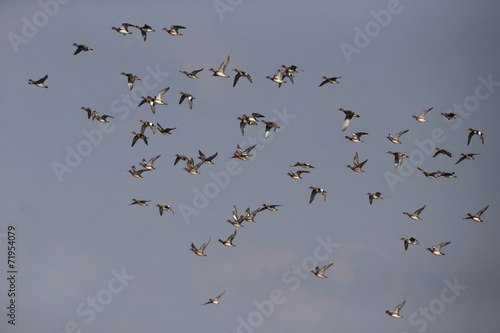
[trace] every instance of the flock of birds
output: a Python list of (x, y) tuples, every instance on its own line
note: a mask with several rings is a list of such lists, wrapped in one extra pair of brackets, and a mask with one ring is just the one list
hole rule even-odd
[[(266, 210), (274, 212), (278, 210), (279, 205), (261, 204), (263, 205), (253, 210), (247, 207), (243, 215), (238, 214), (237, 208), (233, 205), (232, 218), (226, 221), (234, 227), (243, 227), (245, 223), (255, 223), (256, 214)], [(132, 131), (132, 148), (140, 139), (148, 146), (148, 138), (145, 132), (149, 130), (154, 135), (157, 131), (165, 135), (170, 135), (175, 128), (164, 128), (158, 123), (154, 123), (140, 119), (142, 124), (138, 132)], [(196, 163), (194, 158), (179, 154), (175, 155), (174, 166), (181, 160), (187, 164), (184, 170), (194, 175), (200, 174), (198, 170), (204, 164), (214, 164), (213, 160), (217, 157), (218, 153), (207, 156), (202, 152), (198, 150), (200, 162)], [(275, 131), (280, 128), (275, 122), (263, 120), (264, 116), (258, 113), (237, 117), (241, 133), (244, 136), (246, 126), (265, 124), (265, 136), (267, 137), (271, 130)], [(293, 84), (295, 74), (301, 71), (296, 65), (287, 66), (282, 65), (273, 76), (265, 77), (281, 86), (289, 80)], [(138, 107), (149, 103), (152, 114), (156, 114), (156, 105), (167, 105), (163, 98), (169, 90), (169, 86), (158, 92), (155, 96), (142, 96)], [(128, 172), (135, 178), (143, 178), (143, 173), (155, 170), (154, 163), (162, 155), (158, 155), (148, 159), (144, 159), (138, 164), (144, 169), (137, 169), (134, 164)], [(123, 23), (120, 27), (112, 27), (112, 29), (125, 36), (133, 33), (128, 29), (132, 27), (139, 29), (145, 42), (147, 38), (147, 33), (156, 32), (149, 25), (139, 26), (127, 23)], [(302, 169), (286, 173), (294, 180), (301, 180), (303, 174), (309, 174), (315, 167), (307, 163), (298, 161), (290, 167), (298, 167)], [(88, 119), (106, 123), (115, 117), (108, 115), (101, 115), (93, 108), (81, 107), (87, 114)], [(231, 157), (246, 161), (253, 157), (250, 153), (256, 144), (243, 149), (238, 145)], [(224, 78), (231, 77), (225, 72), (230, 59), (228, 55), (217, 69), (209, 68), (214, 76)], [(344, 115), (342, 126), (342, 132), (347, 129), (352, 119), (361, 117), (353, 111), (340, 108)], [(438, 177), (456, 178), (455, 173), (442, 171), (428, 172), (418, 168), (427, 178), (434, 179)], [(355, 152), (352, 165), (346, 166), (355, 172), (364, 172), (363, 168), (369, 159), (359, 162), (358, 152)], [(310, 186), (310, 194), (309, 201), (310, 205), (319, 193), (325, 202), (327, 191), (319, 187)], [(210, 237), (205, 243), (198, 247), (191, 243), (191, 251), (198, 256), (207, 256), (204, 252), (211, 241)], [(332, 266), (333, 262), (320, 267), (318, 266), (310, 272), (319, 278), (327, 278), (325, 271)], [(236, 73), (232, 87), (243, 77), (253, 84), (250, 74), (240, 69), (232, 69)], [(132, 73), (121, 72), (121, 75), (126, 76), (128, 89), (132, 90), (135, 82), (142, 79)], [(443, 256), (442, 248), (452, 242), (446, 241), (426, 249), (434, 255)], [(354, 143), (363, 143), (362, 137), (369, 134), (366, 132), (356, 132), (344, 137)], [(476, 222), (483, 222), (481, 215), (488, 209), (489, 204), (475, 214), (468, 213), (464, 219), (469, 219)], [(401, 137), (410, 130), (406, 129), (401, 131), (394, 135), (388, 134), (387, 139), (394, 144), (402, 144)], [(395, 167), (401, 166), (407, 155), (401, 152), (387, 151), (393, 155)], [(189, 108), (193, 109), (194, 96), (181, 90), (179, 104), (187, 100)], [(470, 128), (467, 140), (467, 147), (474, 136), (478, 136), (484, 146), (484, 134), (478, 130)], [(221, 244), (228, 247), (235, 247), (234, 240), (237, 233), (236, 229), (226, 240), (218, 239)], [(401, 318), (400, 311), (407, 301), (403, 301), (392, 311), (386, 310), (387, 314), (395, 318)], [(338, 84), (340, 76), (327, 77), (323, 75), (323, 81), (318, 85), (321, 87), (327, 84)], [(178, 25), (172, 25), (170, 29), (162, 28), (173, 36), (183, 36), (179, 31), (186, 27)], [(402, 212), (411, 219), (421, 220), (420, 215), (426, 207), (426, 204), (412, 213)], [(420, 123), (428, 122), (425, 117), (433, 108), (431, 107), (412, 117)], [(29, 83), (42, 88), (48, 88), (45, 82), (49, 75), (45, 76), (37, 80), (29, 79)], [(73, 43), (76, 48), (74, 55), (94, 50), (86, 45)], [(409, 245), (418, 245), (419, 241), (415, 237), (403, 238), (404, 250), (407, 250)], [(455, 165), (465, 160), (474, 160), (477, 153), (462, 153)], [(370, 205), (376, 200), (383, 199), (383, 194), (379, 192), (367, 193)], [(191, 71), (178, 71), (184, 74), (190, 79), (196, 79), (203, 68)], [(156, 204), (161, 216), (165, 211), (174, 214), (173, 208), (167, 204)], [(452, 154), (447, 150), (440, 148), (435, 148), (436, 152), (432, 157), (436, 157), (440, 154), (451, 158)], [(224, 295), (225, 291), (201, 305), (219, 304), (219, 299)], [(148, 206), (149, 200), (141, 200), (133, 198), (131, 205)], [(459, 117), (453, 113), (440, 113), (449, 121)]]

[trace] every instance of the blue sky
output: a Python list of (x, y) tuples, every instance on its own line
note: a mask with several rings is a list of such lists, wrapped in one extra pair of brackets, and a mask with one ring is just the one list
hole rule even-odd
[[(0, 217), (1, 276), (7, 276), (7, 227), (15, 226), (17, 247), (17, 325), (10, 325), (2, 312), (1, 332), (109, 332), (166, 331), (271, 332), (334, 331), (445, 332), (493, 331), (500, 324), (494, 311), (498, 306), (498, 225), (498, 137), (500, 90), (498, 1), (467, 2), (463, 1), (316, 1), (217, 1), (126, 1), (89, 4), (75, 1), (3, 2), (1, 14), (2, 118), (1, 128), (3, 169)], [(246, 223), (237, 232), (234, 249), (219, 244), (235, 230), (228, 222), (235, 204), (241, 214), (248, 206), (253, 210), (263, 204), (280, 204), (279, 210), (258, 212), (255, 224)], [(263, 124), (248, 127), (242, 137), (237, 116), (258, 112), (282, 127), (265, 139)], [(197, 158), (199, 149), (207, 155), (219, 152), (212, 165), (201, 165), (199, 176), (185, 173), (183, 161), (174, 166), (175, 153)], [(140, 131), (140, 119), (176, 128), (171, 136), (147, 132), (149, 146), (140, 141), (132, 148), (132, 131)], [(302, 70), (281, 88), (266, 78), (282, 66), (294, 64)], [(154, 27), (145, 43), (135, 27), (127, 37), (111, 30), (123, 22)], [(161, 153), (153, 171), (146, 172), (143, 179), (132, 178), (127, 169)], [(153, 115), (147, 105), (138, 107), (142, 95), (152, 95), (169, 86), (164, 98), (168, 105), (157, 105)], [(299, 181), (286, 175), (297, 160), (316, 166)], [(114, 117), (107, 126), (88, 120), (83, 106)], [(251, 161), (230, 159), (238, 144), (245, 148), (256, 143)], [(426, 179), (417, 169), (454, 172), (458, 178)], [(229, 54), (228, 78), (213, 77), (208, 68), (217, 68)], [(241, 79), (233, 89), (233, 67), (249, 72), (254, 83)], [(338, 108), (350, 109), (359, 114), (342, 133), (343, 113)], [(310, 185), (327, 190), (327, 201), (318, 197), (309, 205)], [(191, 242), (198, 246), (210, 238), (205, 257), (197, 257), (189, 250)], [(347, 168), (357, 151), (366, 172), (356, 173)], [(446, 256), (434, 256), (425, 249), (446, 240), (452, 243), (442, 249)], [(332, 262), (325, 279), (318, 279), (308, 270)], [(195, 96), (192, 111), (185, 103), (178, 105), (181, 90)], [(395, 169), (389, 150), (411, 156)], [(468, 127), (484, 132), (485, 145), (475, 136), (467, 147)], [(383, 313), (405, 300), (400, 320)], [(47, 90), (27, 84), (28, 79), (39, 79), (48, 73)], [(462, 219), (489, 205), (481, 223)], [(359, 131), (367, 132), (363, 143), (353, 143), (343, 137)], [(123, 72), (133, 73), (141, 78), (129, 92)], [(342, 76), (338, 84), (319, 87), (323, 76)], [(161, 28), (183, 24), (182, 36), (171, 36)], [(421, 242), (405, 251), (400, 237), (414, 237)], [(419, 222), (401, 214), (425, 206)], [(384, 137), (407, 129), (398, 146)], [(74, 43), (86, 44), (95, 50), (74, 55)], [(461, 153), (478, 153), (475, 160), (455, 164)], [(0, 292), (3, 313), (10, 299), (3, 283)], [(170, 204), (176, 213), (158, 214), (157, 204)], [(423, 124), (410, 117), (432, 106)], [(219, 305), (199, 306), (225, 290)], [(367, 193), (380, 191), (385, 196), (369, 205)], [(132, 198), (151, 200), (148, 207), (131, 206)], [(178, 72), (202, 69), (195, 81)], [(436, 146), (450, 151), (453, 156), (433, 156)], [(456, 112), (460, 119), (449, 122), (439, 113)]]

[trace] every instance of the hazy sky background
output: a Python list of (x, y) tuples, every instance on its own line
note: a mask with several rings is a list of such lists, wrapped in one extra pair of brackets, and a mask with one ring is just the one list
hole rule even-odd
[[(1, 332), (246, 332), (493, 332), (499, 328), (498, 191), (500, 76), (498, 40), (500, 1), (350, 1), (220, 1), (150, 1), (70, 2), (47, 8), (34, 1), (1, 2), (1, 38), (1, 176), (0, 235), (4, 238), (9, 224), (17, 227), (17, 326), (7, 324), (6, 307), (9, 301), (5, 283), (0, 284)], [(256, 223), (239, 228), (232, 249), (217, 243), (235, 230), (228, 222), (234, 204), (240, 213), (264, 204), (282, 204), (277, 212), (263, 211), (256, 215)], [(202, 165), (196, 177), (184, 171), (184, 162), (174, 165), (175, 153), (197, 158), (199, 149), (208, 155), (218, 152), (213, 165)], [(248, 126), (243, 137), (236, 116), (258, 112), (282, 128), (265, 139), (263, 124)], [(140, 141), (132, 148), (132, 131), (140, 131), (141, 119), (177, 129), (169, 136), (147, 132), (149, 147)], [(282, 66), (294, 64), (303, 70), (281, 88), (266, 78)], [(141, 94), (154, 95), (166, 86), (171, 88), (164, 96), (167, 106), (158, 105), (154, 116), (147, 105), (137, 107)], [(155, 28), (144, 43), (138, 29), (126, 37), (110, 29), (126, 22)], [(160, 153), (155, 171), (144, 173), (144, 179), (133, 178), (126, 170)], [(82, 105), (115, 117), (104, 134), (98, 122), (88, 120)], [(253, 138), (258, 145), (250, 162), (229, 158), (239, 144), (246, 149)], [(297, 160), (317, 167), (296, 181), (286, 175)], [(415, 167), (430, 171), (454, 171), (458, 178), (427, 179)], [(231, 79), (213, 77), (208, 68), (218, 68), (228, 54), (231, 58), (226, 71)], [(347, 169), (356, 151), (365, 161), (364, 174)], [(205, 257), (198, 257), (189, 251), (191, 241), (198, 246), (211, 237)], [(6, 278), (7, 241), (0, 237), (1, 275)], [(327, 190), (326, 203), (319, 196), (309, 205), (310, 185)], [(234, 67), (251, 73), (253, 85), (243, 77), (233, 89)], [(445, 241), (452, 243), (442, 249), (446, 256), (436, 257), (424, 249)], [(452, 112), (454, 105), (464, 109), (459, 121), (447, 121), (440, 112)], [(343, 107), (359, 114), (342, 133)], [(411, 155), (396, 170), (389, 149)], [(318, 279), (308, 270), (332, 262), (325, 279)], [(171, 36), (161, 28), (176, 24), (186, 26), (182, 36)], [(142, 78), (130, 92), (122, 72), (133, 73)], [(485, 132), (485, 145), (475, 136), (467, 147), (468, 127)], [(196, 97), (192, 111), (185, 103), (178, 105), (181, 90)], [(462, 219), (490, 204), (480, 223)], [(412, 212), (426, 204), (421, 221), (412, 221), (401, 212)], [(361, 144), (343, 138), (355, 131), (368, 132)], [(323, 76), (342, 76), (339, 84), (319, 87)], [(405, 251), (400, 237), (415, 237), (421, 242)], [(384, 313), (405, 300), (399, 320)], [(455, 164), (461, 153), (479, 153), (475, 160)], [(384, 137), (407, 129), (398, 146)], [(95, 50), (74, 55), (74, 43), (86, 44)], [(47, 75), (47, 90), (26, 83)], [(451, 151), (453, 158), (442, 155), (433, 158), (433, 145)], [(204, 68), (195, 81), (178, 71)], [(370, 205), (366, 193), (378, 191), (386, 196)], [(157, 203), (172, 205), (175, 213), (158, 214)], [(423, 124), (410, 117), (432, 106)], [(133, 198), (151, 200), (149, 207), (129, 206)], [(199, 305), (227, 290), (218, 305)], [(330, 254), (320, 245), (326, 242), (335, 243)], [(122, 285), (115, 277), (123, 271), (128, 278)], [(66, 167), (58, 177), (53, 166)], [(466, 286), (453, 292), (448, 285)], [(97, 299), (95, 311), (88, 302)], [(94, 145), (85, 133), (93, 133)], [(228, 165), (232, 174), (224, 178)]]

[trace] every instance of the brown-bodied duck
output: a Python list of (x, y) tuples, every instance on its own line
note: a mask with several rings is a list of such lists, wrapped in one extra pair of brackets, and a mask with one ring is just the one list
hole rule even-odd
[(167, 31), (170, 35), (176, 36), (180, 36), (182, 35), (179, 31), (179, 29), (186, 29), (186, 27), (179, 25), (171, 25), (170, 29), (168, 29), (164, 27), (163, 30)]
[(186, 98), (188, 100), (188, 104), (190, 109), (192, 109), (193, 105), (193, 100), (196, 98), (191, 95), (192, 94), (187, 93), (180, 91), (182, 92), (179, 92), (181, 95), (179, 102), (180, 105)]
[(315, 267), (315, 270), (311, 270), (311, 272), (315, 275), (320, 278), (327, 278), (326, 274), (325, 276), (325, 271), (334, 264), (332, 263), (325, 265), (322, 267), (321, 268), (318, 266)]
[(346, 110), (342, 108), (339, 108), (339, 112), (340, 111), (344, 112), (345, 116), (342, 128), (342, 131), (345, 131), (347, 128), (350, 122), (353, 117), (357, 118), (361, 117), (353, 111), (349, 110)]
[(29, 84), (33, 84), (38, 87), (44, 88), (48, 88), (49, 87), (44, 84), (45, 81), (48, 77), (48, 75), (45, 75), (45, 76), (35, 81), (32, 79), (30, 79), (28, 80)]
[(404, 246), (405, 252), (408, 248), (408, 245), (417, 245), (419, 244), (418, 240), (413, 237), (409, 237), (411, 238), (402, 238), (400, 239), (404, 241)]
[(473, 157), (476, 155), (480, 155), (476, 153), (469, 153), (467, 154), (461, 153), (461, 157), (460, 158), (455, 164), (455, 165), (466, 159), (468, 160), (472, 160), (476, 159)]
[(388, 134), (387, 138), (393, 143), (397, 144), (401, 144), (401, 142), (399, 138), (404, 134), (408, 132), (409, 131), (408, 129), (399, 132), (393, 136), (390, 135), (392, 134)]
[(361, 136), (366, 135), (368, 135), (368, 133), (364, 132), (354, 132), (353, 134), (352, 132), (352, 137), (346, 136), (344, 137), (355, 143), (360, 143), (365, 141), (361, 140)]
[(482, 144), (484, 145), (484, 133), (483, 133), (480, 131), (475, 129), (469, 128), (470, 133), (468, 135), (467, 145), (469, 145), (470, 142), (472, 137), (475, 135), (478, 135)]
[(238, 74), (235, 75), (233, 83), (233, 87), (235, 86), (238, 81), (240, 77), (245, 77), (251, 82), (249, 83), (253, 83), (250, 75), (246, 72), (241, 70), (236, 69), (232, 69)]
[(432, 248), (428, 248), (426, 249), (432, 253), (432, 254), (440, 256), (445, 255), (445, 254), (441, 252), (441, 248), (451, 243), (449, 240), (448, 242), (444, 242), (440, 243), (435, 246), (432, 246)]
[(113, 27), (111, 28), (119, 33), (124, 35), (124, 36), (128, 34), (133, 34), (127, 29), (132, 26), (133, 27), (135, 27), (135, 25), (127, 23), (121, 23), (123, 24), (119, 27)]
[(213, 76), (216, 76), (225, 78), (229, 78), (230, 76), (225, 73), (225, 70), (230, 58), (229, 54), (226, 59), (222, 62), (218, 70), (214, 70), (213, 68), (208, 69), (214, 73)]
[(195, 70), (191, 72), (183, 71), (179, 71), (184, 74), (189, 78), (193, 79), (197, 79), (199, 77), (196, 75), (204, 69), (203, 68), (196, 70)]
[(155, 170), (155, 168), (153, 165), (153, 164), (161, 155), (161, 154), (154, 157), (153, 157), (147, 161), (143, 158), (142, 162), (139, 164), (143, 167), (148, 170)]
[(218, 239), (218, 243), (219, 242), (228, 247), (233, 247), (237, 246), (233, 244), (234, 237), (236, 236), (237, 230), (235, 230), (227, 239), (227, 240)]
[(324, 189), (317, 187), (310, 186), (309, 189), (313, 190), (311, 191), (309, 203), (312, 203), (317, 193), (320, 193), (325, 201), (326, 201), (326, 193), (327, 193)]
[(86, 45), (74, 43), (72, 44), (76, 47), (77, 47), (73, 55), (75, 55), (81, 52), (82, 51), (88, 51), (93, 50), (92, 48)]
[(402, 213), (410, 217), (411, 219), (416, 220), (421, 220), (421, 219), (419, 215), (425, 208), (426, 206), (425, 204), (424, 206), (418, 209), (413, 213), (404, 212)]
[(465, 219), (471, 219), (476, 222), (483, 222), (482, 218), (481, 220), (481, 215), (488, 209), (489, 205), (488, 205), (482, 209), (474, 215), (467, 213), (468, 217), (464, 218)]
[(394, 311), (392, 311), (386, 310), (385, 313), (386, 313), (392, 317), (395, 318), (400, 318), (402, 317), (399, 313), (401, 309), (405, 304), (406, 301), (403, 301), (402, 303), (395, 307)]
[(419, 122), (427, 122), (427, 120), (425, 118), (426, 114), (434, 108), (432, 107), (430, 108), (425, 110), (421, 112), (422, 113), (418, 116), (415, 115), (411, 116)]
[(331, 77), (329, 78), (325, 76), (323, 76), (323, 80), (325, 80), (318, 86), (320, 87), (328, 83), (333, 84), (339, 84), (338, 79), (342, 78), (341, 76), (337, 77)]
[(127, 76), (128, 82), (128, 86), (129, 90), (131, 90), (133, 89), (133, 85), (136, 80), (142, 80), (134, 74), (132, 73), (128, 73), (122, 72), (121, 75)]
[(368, 160), (368, 159), (360, 163), (359, 164), (359, 160), (358, 153), (356, 152), (353, 159), (353, 166), (349, 165), (346, 166), (350, 168), (350, 169), (356, 172), (363, 172), (365, 171), (361, 169)]
[(206, 254), (204, 252), (207, 246), (210, 243), (211, 239), (210, 237), (209, 240), (202, 245), (201, 245), (199, 249), (193, 244), (195, 243), (191, 243), (191, 248), (189, 249), (197, 255), (200, 256), (206, 256)]
[(140, 30), (144, 41), (146, 41), (147, 37), (147, 33), (150, 32), (155, 32), (155, 30), (151, 28), (152, 27), (146, 24), (142, 27), (138, 26), (135, 26), (136, 28)]

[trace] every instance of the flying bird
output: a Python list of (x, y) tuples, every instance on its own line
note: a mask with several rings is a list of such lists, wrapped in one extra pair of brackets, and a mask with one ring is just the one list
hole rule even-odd
[(45, 85), (44, 82), (48, 77), (48, 75), (45, 75), (45, 76), (36, 81), (32, 80), (34, 79), (29, 79), (29, 84), (33, 84), (38, 87), (44, 88), (48, 88), (49, 87)]
[(135, 199), (132, 199), (133, 202), (128, 205), (134, 205), (136, 204), (140, 206), (148, 206), (147, 202), (150, 202), (150, 200), (138, 200), (134, 198)]
[(218, 70), (214, 70), (213, 68), (208, 69), (214, 73), (213, 76), (217, 76), (225, 78), (229, 78), (229, 75), (228, 75), (224, 72), (229, 61), (230, 57), (229, 54), (226, 59), (222, 62)]
[(412, 117), (416, 119), (419, 122), (427, 122), (426, 118), (425, 120), (425, 115), (434, 108), (432, 107), (430, 108), (425, 110), (421, 112), (422, 113), (418, 116), (414, 115)]
[(418, 240), (413, 237), (410, 238), (402, 238), (400, 239), (404, 241), (404, 245), (405, 251), (409, 248), (408, 247), (409, 244), (413, 245), (417, 245), (419, 244)]
[(355, 143), (359, 143), (364, 142), (361, 138), (362, 135), (368, 135), (368, 133), (364, 132), (354, 132), (356, 133), (352, 133), (352, 137), (346, 136), (344, 137), (349, 140)]
[(456, 119), (459, 117), (454, 113), (439, 113), (442, 115), (447, 119), (449, 120)]
[(406, 159), (408, 156), (403, 153), (399, 152), (395, 152), (389, 151), (386, 153), (391, 154), (395, 155), (394, 156), (394, 161), (395, 167), (401, 166), (405, 157)]
[(451, 158), (452, 156), (452, 154), (448, 151), (447, 150), (436, 147), (436, 149), (435, 147), (436, 152), (433, 156), (433, 158), (440, 154), (446, 155)]
[(350, 169), (356, 172), (363, 172), (365, 171), (361, 169), (364, 165), (368, 160), (368, 159), (360, 163), (359, 162), (358, 153), (356, 152), (353, 159), (353, 166), (349, 165), (346, 166), (350, 168)]
[(387, 137), (392, 143), (398, 144), (401, 144), (400, 137), (402, 135), (409, 131), (410, 130), (404, 130), (402, 131), (397, 133), (396, 135), (392, 136), (389, 133)]
[(173, 134), (171, 132), (171, 131), (177, 129), (175, 128), (164, 128), (158, 123), (157, 122), (156, 127), (159, 131), (161, 133), (165, 135)]
[(416, 220), (421, 220), (421, 218), (419, 216), (420, 213), (425, 209), (426, 205), (424, 205), (424, 206), (420, 208), (413, 213), (411, 214), (407, 212), (404, 212), (402, 213), (410, 217), (411, 219)]
[(228, 247), (235, 247), (235, 245), (233, 243), (234, 237), (236, 236), (237, 230), (235, 230), (225, 241), (220, 239), (218, 239), (218, 243), (219, 242)]
[(246, 77), (252, 84), (252, 80), (251, 77), (247, 72), (236, 69), (232, 69), (238, 74), (236, 74), (234, 79), (233, 86), (234, 87), (238, 81), (240, 77)]
[(128, 73), (122, 72), (121, 75), (127, 76), (128, 82), (128, 86), (129, 90), (131, 90), (133, 89), (133, 85), (136, 80), (141, 80), (140, 78), (135, 75), (131, 73)]
[(179, 36), (183, 35), (179, 32), (179, 29), (187, 29), (183, 26), (177, 25), (171, 25), (170, 29), (168, 29), (164, 27), (163, 30), (167, 31), (170, 34), (174, 36)]
[(399, 313), (399, 312), (403, 306), (404, 306), (406, 301), (403, 301), (402, 303), (397, 306), (396, 307), (392, 312), (388, 310), (385, 311), (385, 313), (386, 313), (392, 317), (396, 318), (400, 318), (402, 317)]
[(214, 304), (219, 304), (219, 301), (218, 301), (221, 296), (225, 293), (225, 289), (222, 293), (213, 299), (210, 298), (206, 303), (202, 304), (201, 305)]
[(451, 243), (451, 242), (448, 241), (448, 242), (439, 243), (438, 245), (434, 246), (431, 247), (433, 248), (428, 248), (426, 249), (432, 253), (432, 254), (440, 256), (445, 254), (441, 252), (441, 248)]
[(359, 118), (360, 116), (353, 111), (349, 110), (346, 110), (342, 108), (339, 108), (340, 111), (344, 112), (345, 116), (342, 128), (342, 131), (345, 131), (347, 128), (350, 122), (353, 117)]
[(480, 155), (476, 153), (471, 153), (467, 154), (461, 153), (462, 157), (455, 163), (455, 165), (459, 163), (465, 159), (472, 160), (476, 159), (473, 157), (476, 155)]
[(203, 69), (204, 68), (196, 70), (195, 70), (191, 72), (183, 71), (179, 71), (184, 74), (189, 78), (193, 79), (197, 79), (198, 78), (197, 73), (201, 72)]
[(426, 177), (430, 179), (434, 179), (440, 176), (439, 173), (440, 172), (432, 172), (430, 173), (425, 171), (419, 167), (416, 168), (421, 171)]
[(92, 118), (93, 121), (95, 119), (98, 112), (95, 109), (91, 108), (81, 107), (81, 109), (85, 110), (87, 113), (88, 119), (90, 119)]
[(119, 33), (124, 35), (124, 36), (128, 34), (133, 34), (127, 29), (131, 26), (134, 27), (136, 26), (128, 23), (121, 23), (123, 24), (119, 27), (113, 27), (111, 28)]
[(132, 143), (132, 147), (134, 146), (136, 142), (140, 139), (142, 139), (147, 146), (148, 144), (148, 137), (147, 137), (142, 133), (137, 133), (133, 131), (134, 132), (130, 132), (135, 135), (134, 136)]
[(484, 145), (484, 134), (480, 131), (475, 129), (469, 128), (470, 133), (468, 135), (468, 139), (467, 144), (468, 146), (470, 142), (472, 137), (475, 135), (478, 135), (480, 139), (482, 144)]
[(81, 52), (82, 51), (88, 51), (93, 50), (93, 49), (86, 45), (74, 43), (72, 44), (77, 47), (73, 55), (75, 55)]
[(188, 100), (188, 104), (190, 109), (192, 109), (193, 105), (193, 100), (196, 98), (191, 95), (192, 94), (187, 93), (180, 91), (182, 92), (179, 92), (181, 95), (179, 102), (180, 105), (186, 98)]
[(199, 249), (192, 243), (191, 242), (191, 246), (190, 250), (196, 254), (196, 255), (201, 256), (206, 256), (206, 253), (205, 255), (204, 251), (209, 243), (210, 243), (211, 239), (210, 237), (209, 240), (202, 245), (201, 245)]
[(339, 84), (338, 79), (343, 78), (341, 77), (331, 77), (329, 78), (325, 76), (323, 76), (324, 81), (318, 86), (320, 87), (328, 83), (333, 84)]
[(317, 187), (310, 186), (309, 188), (312, 190), (311, 193), (309, 203), (312, 203), (317, 193), (320, 193), (325, 201), (326, 201), (326, 193), (327, 193), (324, 189)]
[(150, 27), (150, 26), (146, 24), (142, 27), (138, 26), (135, 26), (136, 28), (140, 30), (144, 41), (146, 41), (147, 37), (147, 32), (155, 32), (155, 30)]
[(148, 171), (150, 170), (145, 169), (137, 170), (134, 165), (133, 167), (132, 165), (131, 170), (128, 170), (129, 174), (130, 172), (132, 176), (136, 178), (143, 178), (142, 173), (143, 172)]
[(143, 167), (148, 170), (155, 170), (155, 166), (154, 168), (153, 163), (162, 155), (158, 155), (156, 156), (148, 160), (147, 162), (144, 158), (140, 164)]
[(371, 205), (374, 199), (375, 199), (379, 200), (384, 198), (382, 198), (382, 194), (381, 192), (377, 192), (375, 193), (367, 193), (367, 194), (369, 197), (369, 202)]
[(480, 218), (483, 213), (488, 209), (489, 205), (488, 205), (482, 209), (474, 215), (467, 213), (468, 217), (464, 218), (465, 219), (471, 219), (476, 222), (482, 222), (484, 221)]
[(326, 270), (327, 269), (333, 265), (333, 263), (331, 263), (326, 265), (321, 268), (318, 266), (315, 267), (315, 270), (312, 270), (310, 271), (318, 277), (321, 278), (326, 278), (328, 277), (324, 274)]
[(173, 213), (171, 214), (175, 214), (172, 208), (170, 207), (172, 206), (166, 205), (162, 205), (158, 204), (156, 205), (159, 209), (159, 213), (161, 217), (162, 216), (164, 211), (169, 211)]
[(308, 171), (304, 170), (301, 170), (297, 171), (291, 171), (286, 174), (292, 178), (298, 180), (298, 179), (302, 179), (301, 174), (304, 173), (311, 173)]
[(206, 163), (207, 164), (214, 164), (212, 160), (218, 155), (218, 152), (217, 152), (212, 155), (208, 157), (207, 158), (204, 154), (200, 149), (198, 152), (200, 156), (198, 158), (202, 160), (202, 162)]
[(300, 166), (300, 167), (308, 169), (309, 168), (315, 168), (315, 167), (308, 163), (305, 163), (297, 161), (294, 165), (289, 165), (292, 167)]
[(103, 123), (108, 123), (110, 122), (106, 119), (109, 118), (115, 118), (112, 116), (108, 115), (104, 115), (100, 116), (96, 115), (93, 117), (100, 122)]

